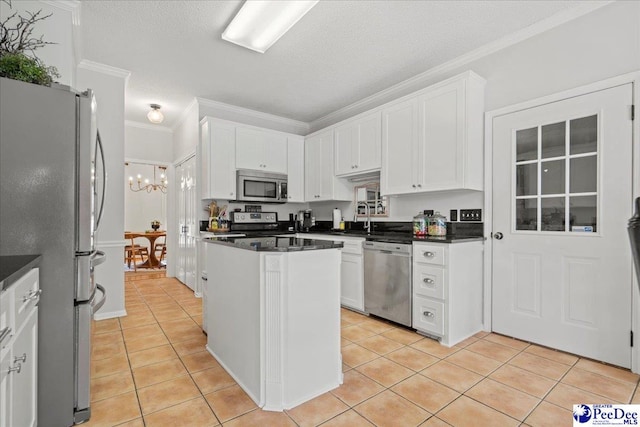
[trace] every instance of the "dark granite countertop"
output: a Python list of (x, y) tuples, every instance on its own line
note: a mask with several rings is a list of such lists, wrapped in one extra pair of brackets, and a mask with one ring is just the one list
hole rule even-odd
[(380, 232), (374, 231), (369, 234), (364, 231), (357, 230), (341, 231), (311, 230), (308, 234), (322, 234), (364, 238), (369, 241), (377, 241), (393, 243), (429, 242), (436, 243), (458, 243), (476, 241), (483, 241), (485, 237), (481, 236), (450, 235), (439, 237), (430, 236), (420, 237), (416, 237), (410, 232)]
[(256, 251), (283, 252), (294, 252), (312, 250), (317, 250), (339, 248), (343, 248), (343, 243), (335, 241), (298, 238), (294, 236), (278, 235), (267, 236), (263, 235), (241, 237), (216, 237), (204, 238), (203, 241), (208, 243), (219, 244), (244, 249)]
[(15, 255), (13, 256), (0, 256), (0, 290), (4, 290), (14, 283), (31, 269), (39, 264), (41, 257), (40, 255)]

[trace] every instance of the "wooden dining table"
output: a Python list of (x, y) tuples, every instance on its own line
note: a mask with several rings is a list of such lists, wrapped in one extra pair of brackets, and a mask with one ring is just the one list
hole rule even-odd
[(160, 266), (160, 260), (156, 257), (155, 252), (155, 241), (160, 237), (166, 236), (166, 231), (146, 231), (142, 232), (130, 232), (131, 237), (135, 238), (140, 237), (144, 237), (148, 239), (150, 243), (149, 256), (147, 260), (144, 263), (137, 265), (137, 268), (156, 268)]

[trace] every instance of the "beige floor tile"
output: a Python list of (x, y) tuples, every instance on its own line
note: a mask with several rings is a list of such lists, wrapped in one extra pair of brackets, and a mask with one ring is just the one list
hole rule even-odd
[(341, 311), (341, 318), (346, 320), (351, 323), (355, 324), (360, 323), (368, 319), (370, 317), (342, 308)]
[(243, 390), (238, 386), (232, 386), (205, 395), (206, 399), (213, 410), (217, 418), (223, 423), (231, 419), (239, 416), (257, 408), (255, 404)]
[(341, 338), (341, 348), (351, 344), (353, 344), (354, 343), (344, 338)]
[(118, 342), (106, 344), (98, 345), (94, 342), (92, 345), (92, 353), (91, 357), (92, 361), (95, 361), (115, 357), (119, 355), (126, 354), (124, 342)]
[(181, 356), (188, 354), (193, 353), (204, 351), (207, 341), (207, 335), (201, 334), (194, 339), (186, 341), (176, 342), (178, 343), (172, 343), (172, 345), (177, 354)]
[(198, 307), (183, 307), (184, 311), (186, 311), (188, 315), (192, 317), (200, 315), (202, 315), (203, 311), (202, 307), (200, 306)]
[(441, 359), (461, 350), (457, 347), (447, 347), (442, 345), (437, 341), (429, 338), (425, 338), (420, 341), (414, 343), (410, 345), (412, 347), (421, 351), (428, 353)]
[(323, 427), (372, 427), (373, 425), (363, 417), (359, 414), (353, 410), (349, 410), (337, 416), (320, 425)]
[(230, 375), (221, 367), (216, 367), (196, 372), (191, 374), (192, 377), (202, 394), (207, 394), (231, 386), (236, 385), (236, 383)]
[(453, 426), (466, 427), (489, 427), (518, 426), (520, 423), (516, 420), (491, 408), (465, 396), (461, 396), (451, 404), (437, 414), (438, 418)]
[(343, 362), (350, 367), (356, 367), (363, 364), (380, 357), (378, 354), (356, 344), (352, 344), (346, 346), (341, 349)]
[(123, 341), (122, 333), (119, 329), (119, 331), (107, 332), (93, 336), (93, 345), (98, 346), (111, 344), (118, 343)]
[(296, 427), (296, 424), (283, 412), (264, 411), (260, 409), (257, 409), (250, 412), (223, 424), (226, 427)]
[(489, 334), (482, 339), (495, 343), (512, 348), (519, 351), (523, 350), (529, 346), (529, 343), (510, 337), (494, 333)]
[(490, 334), (491, 332), (484, 331), (480, 331), (473, 335), (474, 338), (481, 339)]
[(385, 389), (381, 385), (355, 370), (350, 370), (344, 374), (344, 380), (342, 385), (336, 389), (335, 389), (330, 392), (348, 405), (352, 407), (377, 394)]
[(477, 373), (484, 376), (488, 375), (502, 365), (502, 363), (496, 360), (468, 350), (463, 349), (444, 359), (449, 362)]
[(162, 311), (158, 311), (154, 310), (153, 313), (155, 317), (158, 322), (165, 322), (178, 319), (185, 319), (190, 316), (180, 307), (176, 307), (169, 310), (169, 309)]
[(633, 373), (629, 370), (586, 359), (580, 359), (575, 366), (575, 367), (608, 377), (616, 380), (637, 384), (640, 377), (638, 374)]
[(401, 426), (406, 427), (419, 425), (432, 415), (421, 408), (389, 390), (387, 390), (356, 406), (354, 409), (368, 420), (378, 427), (392, 427)]
[(405, 347), (385, 355), (386, 358), (415, 371), (420, 371), (440, 360), (434, 356), (427, 354), (411, 347)]
[(579, 358), (571, 354), (556, 350), (536, 345), (531, 345), (525, 349), (525, 352), (529, 353), (552, 360), (556, 362), (569, 365), (573, 365), (577, 362)]
[(136, 395), (136, 392), (130, 392), (95, 402), (91, 403), (91, 418), (89, 422), (83, 424), (83, 427), (112, 427), (141, 417), (140, 409)]
[(144, 423), (143, 418), (139, 418), (120, 424), (118, 424), (117, 427), (145, 427)]
[(358, 325), (354, 325), (352, 326), (348, 326), (341, 329), (341, 336), (351, 341), (356, 342), (372, 336), (377, 334), (369, 329), (365, 329)]
[(126, 342), (147, 337), (153, 335), (162, 334), (163, 332), (159, 325), (156, 323), (147, 325), (130, 328), (126, 329), (122, 331)]
[(382, 355), (387, 354), (404, 346), (397, 342), (387, 338), (380, 335), (377, 335), (361, 340), (358, 344), (378, 354)]
[(220, 424), (203, 397), (199, 397), (145, 416), (144, 419), (146, 427), (173, 427), (177, 426), (184, 427), (212, 427)]
[(542, 401), (534, 410), (525, 421), (525, 424), (535, 427), (556, 427), (565, 425), (569, 426), (573, 424), (572, 412), (555, 405)]
[(160, 295), (152, 294), (154, 295), (149, 295), (143, 296), (144, 299), (147, 304), (151, 307), (172, 303), (174, 301), (172, 298), (165, 294), (166, 295)]
[(371, 331), (377, 334), (379, 334), (395, 329), (395, 326), (387, 322), (376, 319), (370, 318), (358, 324), (358, 326)]
[(543, 398), (555, 385), (556, 381), (547, 378), (517, 367), (509, 365), (504, 365), (491, 374), (490, 378), (500, 382), (518, 390), (522, 391), (539, 398)]
[(171, 345), (166, 345), (140, 351), (139, 352), (129, 353), (129, 361), (132, 368), (136, 368), (176, 358), (178, 357)]
[(193, 320), (188, 318), (192, 325), (186, 328), (174, 330), (165, 330), (166, 335), (172, 343), (194, 340), (203, 335), (203, 331)]
[(138, 388), (142, 388), (188, 374), (180, 359), (175, 358), (164, 361), (139, 367), (133, 369), (133, 373), (137, 389)]
[(359, 372), (379, 383), (386, 387), (390, 387), (395, 384), (407, 378), (415, 373), (411, 370), (390, 360), (383, 358), (379, 358), (360, 366), (355, 369)]
[(101, 400), (135, 390), (134, 383), (130, 371), (123, 371), (111, 375), (93, 379), (93, 377), (90, 382), (91, 390), (91, 398), (92, 402)]
[(441, 361), (421, 371), (421, 374), (453, 389), (459, 392), (464, 392), (483, 379), (483, 377), (475, 373), (445, 361)]
[(150, 414), (188, 400), (193, 399), (201, 395), (199, 391), (189, 376), (183, 376), (177, 378), (137, 390), (140, 406), (144, 415)]
[(342, 328), (348, 326), (350, 326), (354, 325), (354, 324), (342, 318), (341, 317), (340, 327)]
[(422, 424), (421, 423), (420, 427), (448, 427), (451, 425), (434, 416), (430, 418)]
[(186, 318), (166, 320), (167, 321), (161, 321), (160, 324), (162, 328), (165, 332), (180, 331), (194, 326), (194, 322), (190, 318), (186, 317)]
[(397, 328), (392, 330), (384, 332), (381, 335), (405, 345), (408, 345), (414, 343), (423, 339), (422, 336), (412, 331), (406, 330), (401, 328)]
[(500, 383), (487, 378), (482, 381), (465, 393), (465, 395), (474, 399), (490, 407), (519, 420), (523, 421), (538, 404), (541, 400), (528, 394), (519, 391)]
[(518, 350), (488, 341), (482, 339), (466, 347), (466, 350), (472, 351), (482, 355), (499, 361), (504, 363), (520, 352)]
[(220, 365), (211, 354), (207, 351), (196, 353), (192, 353), (187, 355), (181, 356), (182, 361), (190, 373), (201, 371), (206, 369), (220, 367)]
[(560, 380), (571, 367), (568, 365), (562, 364), (543, 357), (537, 356), (531, 353), (524, 352), (519, 354), (509, 361), (509, 364), (532, 372), (554, 380)]
[(397, 384), (391, 388), (395, 393), (418, 405), (431, 413), (435, 413), (457, 398), (460, 394), (454, 390), (429, 379), (419, 374), (417, 374)]
[(121, 327), (123, 330), (151, 324), (156, 324), (157, 322), (151, 311), (146, 312), (138, 313), (131, 313), (128, 315), (119, 319), (120, 321)]
[(91, 362), (91, 379), (102, 377), (120, 372), (130, 371), (130, 368), (126, 353), (120, 353), (115, 356), (110, 358), (95, 360)]
[(118, 331), (120, 330), (120, 324), (118, 318), (111, 318), (113, 319), (108, 319), (97, 321), (95, 321), (94, 325), (94, 329), (93, 334), (99, 334)]
[(343, 402), (330, 393), (325, 393), (300, 405), (286, 412), (300, 427), (309, 427), (318, 425), (328, 420), (349, 409)]
[(571, 411), (573, 410), (573, 405), (579, 403), (593, 404), (597, 403), (600, 404), (609, 403), (607, 404), (621, 403), (590, 392), (573, 387), (559, 382), (544, 399), (546, 401), (552, 403), (565, 409)]
[(640, 402), (640, 388), (638, 387), (637, 387), (635, 392), (630, 403), (635, 404), (639, 404)]
[(343, 373), (353, 369), (353, 368), (349, 366), (344, 363), (342, 363), (342, 371)]
[(478, 341), (478, 339), (472, 336), (468, 338), (456, 344), (455, 343), (455, 347), (464, 348), (471, 344), (475, 343), (474, 342)]
[(610, 379), (610, 378), (574, 367), (562, 378), (561, 382), (620, 402), (629, 402), (635, 390), (635, 384)]
[(169, 342), (166, 337), (162, 332), (158, 334), (152, 335), (129, 341), (126, 342), (126, 347), (128, 352), (132, 353), (140, 351), (151, 348), (159, 347), (168, 344)]

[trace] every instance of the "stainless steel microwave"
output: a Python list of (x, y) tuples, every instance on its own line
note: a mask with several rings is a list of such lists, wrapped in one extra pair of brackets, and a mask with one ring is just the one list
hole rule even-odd
[(237, 201), (246, 201), (268, 203), (287, 203), (287, 175), (249, 170), (237, 170)]

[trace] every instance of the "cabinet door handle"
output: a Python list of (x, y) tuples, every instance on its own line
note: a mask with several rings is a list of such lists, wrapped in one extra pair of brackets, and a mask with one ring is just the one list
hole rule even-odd
[(7, 370), (8, 374), (14, 372), (17, 374), (19, 374), (21, 371), (21, 364), (19, 363), (18, 362), (17, 366), (12, 367)]
[(42, 292), (41, 288), (37, 290), (34, 290), (30, 291), (27, 295), (23, 296), (23, 302), (26, 302), (30, 300), (37, 300)]
[(433, 279), (429, 278), (424, 278), (423, 281), (424, 283), (431, 284), (435, 283)]
[(434, 313), (429, 311), (424, 311), (423, 314), (424, 316), (429, 317), (434, 317)]
[(233, 196), (234, 193), (232, 192), (231, 191), (230, 196)]
[(428, 251), (423, 253), (423, 256), (429, 258), (433, 258), (435, 255), (435, 253)]
[(21, 362), (26, 363), (27, 357), (26, 353), (23, 353), (23, 355), (19, 357), (14, 357), (14, 364), (18, 362)]
[(420, 188), (421, 188), (421, 184), (416, 185)]
[(416, 185), (414, 184), (411, 186), (414, 188), (416, 188)]
[(10, 337), (11, 332), (11, 328), (7, 327), (4, 327), (0, 332), (0, 342), (1, 344), (3, 340), (4, 341), (5, 338)]

